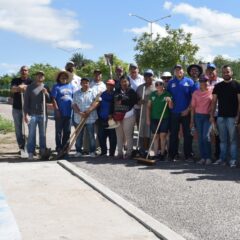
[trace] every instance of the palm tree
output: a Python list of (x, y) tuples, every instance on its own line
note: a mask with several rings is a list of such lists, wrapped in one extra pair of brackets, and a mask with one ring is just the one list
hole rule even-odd
[(84, 54), (78, 53), (74, 53), (71, 58), (70, 60), (74, 62), (77, 70), (79, 70), (85, 65), (93, 61), (90, 61), (92, 60), (87, 59), (82, 55)]

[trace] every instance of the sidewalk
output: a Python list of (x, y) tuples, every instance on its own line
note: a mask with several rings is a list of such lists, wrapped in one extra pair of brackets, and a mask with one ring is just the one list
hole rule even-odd
[[(93, 240), (97, 239), (112, 240), (131, 240), (149, 240), (158, 239), (154, 234), (150, 232), (139, 223), (127, 214), (77, 178), (70, 174), (55, 162), (41, 162), (31, 163), (24, 162), (20, 163), (0, 163), (0, 183), (2, 190), (6, 196), (7, 201), (14, 215), (23, 240), (52, 240), (56, 239), (83, 240)], [(2, 239), (0, 235), (0, 240), (13, 240), (11, 239)]]

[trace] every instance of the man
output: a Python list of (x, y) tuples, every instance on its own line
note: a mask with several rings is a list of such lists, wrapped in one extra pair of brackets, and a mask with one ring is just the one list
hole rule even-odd
[[(217, 69), (215, 64), (211, 63), (208, 63), (207, 66), (205, 74), (208, 76), (209, 80), (209, 85), (213, 87), (220, 82), (224, 81), (223, 80), (222, 78), (218, 77)], [(218, 160), (220, 156), (220, 140), (219, 135), (215, 134), (214, 136), (215, 148), (214, 154), (215, 160)], [(215, 118), (216, 123), (217, 121), (218, 109), (218, 105), (217, 104), (214, 116)]]
[[(35, 80), (32, 84), (27, 87), (24, 98), (24, 117), (25, 121), (28, 125), (29, 129), (29, 133), (27, 145), (28, 152), (29, 156), (29, 160), (33, 160), (33, 155), (35, 151), (36, 143), (36, 129), (38, 125), (39, 131), (40, 154), (42, 157), (46, 149), (46, 142), (44, 124), (46, 127), (46, 119), (44, 119), (43, 95), (45, 95), (46, 99), (49, 100), (49, 95), (47, 90), (44, 86), (45, 75), (43, 71), (38, 71), (35, 75)], [(46, 117), (46, 112), (45, 115)], [(44, 123), (45, 120), (45, 125)]]
[(194, 82), (196, 90), (197, 88), (198, 90), (200, 86), (199, 83), (199, 79), (200, 75), (203, 73), (203, 70), (201, 66), (196, 64), (192, 64), (188, 66), (187, 71), (187, 72), (190, 77)]
[(73, 104), (72, 106), (74, 110), (74, 121), (77, 126), (83, 118), (87, 118), (84, 127), (81, 131), (76, 141), (76, 152), (75, 157), (82, 157), (83, 136), (84, 131), (85, 127), (89, 136), (88, 143), (89, 141), (90, 153), (90, 157), (95, 157), (96, 144), (95, 140), (94, 131), (94, 125), (98, 117), (97, 114), (96, 110), (95, 110), (98, 105), (98, 101), (95, 101), (96, 95), (95, 91), (92, 90), (89, 85), (89, 79), (87, 78), (82, 78), (81, 81), (81, 89), (74, 93), (73, 98)]
[(112, 78), (106, 81), (107, 90), (102, 93), (100, 98), (101, 100), (97, 111), (98, 113), (98, 127), (99, 125), (98, 132), (98, 138), (101, 149), (101, 156), (103, 156), (107, 155), (107, 138), (109, 138), (109, 143), (110, 147), (109, 152), (109, 156), (113, 156), (115, 155), (116, 145), (117, 144), (116, 133), (115, 129), (109, 129), (108, 123), (109, 119), (112, 119), (113, 107), (113, 98), (115, 82)]
[(129, 72), (128, 79), (130, 83), (131, 88), (135, 90), (136, 92), (137, 87), (142, 84), (144, 83), (144, 79), (142, 75), (140, 74), (139, 73), (139, 69), (137, 64), (131, 63), (129, 66)]
[(218, 164), (226, 165), (228, 145), (229, 143), (230, 155), (231, 158), (229, 163), (230, 167), (236, 167), (237, 159), (237, 129), (236, 127), (239, 122), (240, 104), (240, 84), (236, 81), (232, 79), (233, 72), (230, 66), (224, 65), (222, 68), (222, 73), (223, 81), (215, 85), (213, 92), (213, 97), (211, 115), (210, 120), (212, 124), (216, 124), (214, 116), (217, 102), (218, 102), (218, 110), (217, 125), (219, 130), (220, 142), (220, 158), (213, 164), (220, 165)]
[(190, 109), (191, 97), (193, 92), (195, 88), (193, 80), (184, 76), (184, 71), (181, 65), (176, 65), (174, 68), (174, 78), (169, 81), (167, 89), (172, 96), (173, 100), (173, 108), (171, 113), (170, 128), (170, 139), (169, 154), (170, 160), (175, 160), (175, 158), (178, 153), (178, 144), (179, 146), (178, 136), (180, 127), (180, 123), (182, 125), (184, 144), (184, 153), (186, 161), (192, 161), (191, 151), (192, 149), (191, 145), (190, 124)]
[(94, 75), (93, 82), (92, 80), (90, 84), (90, 88), (92, 88), (93, 92), (94, 90), (96, 94), (98, 94), (104, 92), (106, 90), (106, 86), (104, 82), (102, 80), (102, 71), (99, 69), (95, 69), (93, 73)]
[(118, 65), (117, 67), (116, 65), (115, 72), (114, 80), (115, 82), (115, 89), (119, 89), (120, 87), (120, 79), (124, 74), (124, 70), (122, 66)]
[(81, 78), (75, 74), (75, 63), (72, 61), (68, 61), (65, 66), (65, 70), (69, 73), (70, 79), (70, 81), (74, 88), (74, 91), (76, 91), (80, 89), (80, 84)]
[[(138, 103), (142, 108), (142, 113), (141, 124), (139, 127), (140, 132), (139, 135), (140, 136), (139, 143), (141, 152), (145, 152), (149, 147), (149, 141), (151, 134), (149, 126), (146, 123), (146, 113), (148, 101), (148, 99), (151, 93), (156, 90), (154, 83), (153, 85), (154, 77), (154, 72), (151, 70), (153, 69), (148, 69), (144, 71), (144, 79), (145, 83), (140, 85), (137, 89), (136, 92), (138, 96), (138, 99), (140, 99)], [(143, 91), (144, 89), (145, 91), (143, 98), (142, 99)]]
[(161, 78), (163, 80), (165, 88), (167, 89), (168, 82), (172, 79), (172, 76), (170, 72), (165, 71), (165, 72), (162, 73)]
[(13, 103), (12, 114), (14, 121), (16, 138), (17, 140), (18, 146), (20, 150), (22, 156), (24, 155), (25, 139), (23, 135), (23, 131), (22, 127), (23, 121), (23, 111), (22, 106), (23, 104), (21, 96), (26, 91), (27, 85), (31, 85), (32, 81), (29, 77), (29, 73), (28, 68), (27, 66), (22, 66), (20, 69), (20, 77), (18, 78), (13, 79), (11, 83), (11, 93), (13, 93)]

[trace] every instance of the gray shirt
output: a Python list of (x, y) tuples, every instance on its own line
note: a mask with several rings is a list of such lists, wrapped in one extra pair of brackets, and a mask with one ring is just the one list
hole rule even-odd
[[(24, 113), (30, 115), (42, 115), (43, 113), (43, 95), (42, 90), (44, 86), (42, 85), (38, 85), (34, 82), (28, 86), (24, 95)], [(49, 95), (45, 95), (46, 97), (46, 101), (50, 100), (49, 99)]]

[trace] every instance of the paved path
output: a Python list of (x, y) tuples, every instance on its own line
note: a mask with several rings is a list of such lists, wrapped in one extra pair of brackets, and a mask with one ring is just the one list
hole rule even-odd
[[(0, 183), (7, 197), (8, 203), (11, 207), (13, 211), (21, 233), (23, 240), (93, 240), (97, 239), (112, 240), (154, 240), (158, 239), (155, 235), (148, 230), (118, 207), (107, 200), (101, 195), (65, 170), (55, 162), (26, 162), (24, 163), (0, 163)], [(0, 235), (0, 240), (18, 240), (19, 238), (10, 237), (8, 238), (1, 238), (5, 235)], [(0, 225), (0, 229), (5, 226)]]

